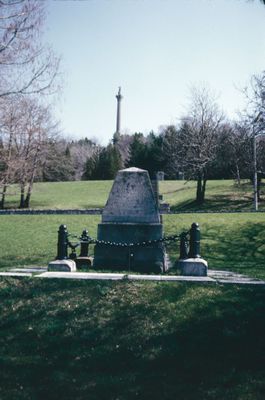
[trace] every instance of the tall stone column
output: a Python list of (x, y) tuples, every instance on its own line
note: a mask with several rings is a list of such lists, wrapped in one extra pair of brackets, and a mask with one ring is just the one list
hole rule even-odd
[(118, 135), (120, 135), (120, 126), (121, 110), (121, 101), (123, 97), (122, 98), (121, 91), (121, 87), (119, 87), (119, 90), (117, 96), (116, 94), (117, 104), (117, 109), (116, 126), (116, 130), (115, 134)]

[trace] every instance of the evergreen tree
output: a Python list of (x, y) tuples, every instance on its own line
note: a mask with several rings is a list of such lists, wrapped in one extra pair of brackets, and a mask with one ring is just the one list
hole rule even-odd
[(163, 147), (163, 139), (162, 135), (156, 136), (153, 132), (149, 132), (151, 133), (145, 139), (142, 133), (135, 133), (131, 144), (129, 148), (129, 159), (126, 165), (128, 167), (133, 167), (133, 166), (144, 169), (148, 171), (152, 180), (156, 175), (157, 171), (164, 169), (166, 162), (166, 158), (164, 154)]
[(147, 147), (144, 141), (144, 137), (142, 133), (135, 133), (133, 137), (133, 140), (129, 147), (129, 159), (126, 164), (127, 167), (134, 167), (146, 169), (147, 152)]
[(118, 170), (122, 169), (122, 161), (121, 156), (117, 147), (110, 143), (106, 148), (103, 148), (99, 154), (98, 153), (96, 157), (92, 157), (87, 160), (85, 168), (84, 179), (99, 180), (105, 180), (114, 179), (118, 171)]
[(82, 176), (82, 179), (85, 180), (91, 180), (95, 179), (95, 172), (99, 159), (99, 153), (96, 153), (87, 159), (86, 164), (85, 162), (84, 172)]
[(145, 169), (147, 169), (151, 178), (155, 178), (157, 172), (161, 170), (163, 170), (164, 171), (166, 163), (166, 158), (164, 152), (163, 143), (163, 139), (162, 135), (157, 136), (152, 132), (148, 135), (147, 140), (147, 146), (145, 156)]

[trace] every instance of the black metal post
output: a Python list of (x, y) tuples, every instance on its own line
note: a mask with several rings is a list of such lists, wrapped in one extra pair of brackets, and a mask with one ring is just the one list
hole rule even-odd
[(87, 230), (83, 230), (82, 234), (80, 238), (81, 239), (80, 250), (80, 257), (88, 257), (89, 241), (88, 231)]
[(185, 232), (182, 232), (180, 236), (180, 254), (179, 259), (184, 259), (188, 258), (188, 245), (187, 236)]
[(60, 260), (67, 259), (68, 257), (67, 253), (68, 239), (68, 233), (66, 225), (60, 225), (58, 232), (58, 238), (57, 251), (57, 255), (56, 259)]
[(200, 233), (199, 224), (197, 223), (193, 223), (190, 230), (190, 241), (189, 258), (200, 258)]

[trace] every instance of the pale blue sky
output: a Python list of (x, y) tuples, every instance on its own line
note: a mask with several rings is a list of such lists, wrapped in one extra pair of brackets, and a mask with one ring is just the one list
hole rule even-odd
[(102, 143), (106, 144), (115, 132), (116, 104), (115, 96), (120, 85), (123, 93), (121, 123), (122, 129), (131, 133), (155, 131), (162, 125), (176, 123), (185, 110), (189, 95), (189, 86), (205, 82), (220, 95), (219, 104), (230, 117), (234, 117), (237, 110), (243, 106), (243, 98), (238, 88), (242, 88), (248, 82), (251, 75), (265, 70), (265, 7), (257, 0), (252, 1), (242, 0), (111, 0), (55, 1), (49, 0), (45, 39), (50, 43), (56, 52), (62, 55), (62, 66), (64, 73), (64, 86), (61, 100), (56, 108), (56, 113), (66, 134), (75, 138), (86, 137), (95, 137)]

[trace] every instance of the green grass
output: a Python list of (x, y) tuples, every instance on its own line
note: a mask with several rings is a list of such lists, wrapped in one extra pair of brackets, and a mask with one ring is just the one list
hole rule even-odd
[[(265, 322), (265, 291), (263, 287), (254, 287), (186, 284), (182, 283), (126, 282), (47, 280), (26, 278), (18, 279), (1, 277), (0, 285), (0, 400), (40, 400), (44, 399), (107, 400), (161, 399), (166, 400), (263, 400), (265, 391), (265, 344), (264, 340)], [(163, 216), (165, 234), (179, 233), (189, 228), (193, 221), (200, 223), (202, 238), (201, 253), (212, 269), (226, 269), (265, 279), (265, 240), (265, 215), (254, 213), (234, 214), (184, 214)], [(85, 227), (91, 236), (95, 237), (100, 216), (56, 215), (26, 216), (14, 215), (6, 216), (0, 215), (0, 269), (33, 265), (45, 265), (56, 256), (57, 231), (60, 224), (66, 223), (70, 233), (80, 234)], [(37, 208), (80, 208), (104, 206), (112, 182), (72, 182), (36, 185), (32, 205)], [(222, 203), (231, 209), (251, 204), (247, 187), (236, 193), (232, 182), (214, 182), (209, 182), (208, 209), (219, 210)], [(193, 210), (194, 183), (164, 182), (160, 185), (165, 201), (169, 201), (172, 207)], [(173, 262), (178, 256), (178, 244), (170, 244), (167, 249)], [(238, 195), (240, 204), (236, 204)]]
[[(164, 201), (171, 205), (172, 210), (209, 210), (213, 211), (224, 210), (249, 210), (253, 209), (253, 188), (249, 183), (245, 182), (239, 187), (231, 180), (221, 180), (217, 181), (207, 181), (206, 200), (204, 206), (199, 206), (195, 204), (196, 183), (192, 181), (191, 182), (179, 181), (168, 181), (160, 182), (160, 192), (164, 197)], [(112, 185), (112, 181), (80, 181), (76, 182), (35, 183), (31, 203), (31, 208), (48, 209), (62, 209), (69, 208), (78, 209), (104, 207), (110, 190)], [(19, 191), (17, 185), (10, 188), (6, 203), (6, 208), (16, 208), (19, 203)], [(265, 205), (264, 186), (262, 186), (262, 196), (260, 204), (260, 209), (265, 211)]]
[[(191, 214), (171, 216), (173, 215), (163, 216), (165, 227), (165, 231), (169, 234), (186, 229), (193, 222), (199, 222), (201, 233), (201, 254), (208, 262), (209, 268), (213, 269), (228, 270), (245, 274), (255, 277), (265, 279), (265, 266), (264, 262), (265, 256), (265, 241), (264, 237), (265, 227), (265, 214), (260, 214), (246, 213), (242, 214)], [(169, 252), (172, 258), (172, 253), (177, 253), (176, 249), (171, 245), (169, 248)]]
[[(60, 182), (36, 183), (35, 182), (30, 206), (31, 208), (46, 209), (80, 209), (104, 207), (110, 190), (112, 185), (112, 181), (78, 181), (74, 182)], [(17, 208), (19, 201), (19, 188), (15, 185), (10, 188), (10, 196), (7, 197), (6, 208)]]
[[(239, 187), (231, 180), (215, 180), (207, 182), (205, 203), (202, 205), (198, 206), (195, 201), (196, 187), (196, 182), (192, 181), (188, 182), (178, 181), (165, 181), (160, 183), (160, 191), (163, 195), (164, 201), (170, 204), (172, 210), (181, 211), (194, 211), (198, 210), (217, 211), (227, 210), (234, 211), (248, 211), (253, 210), (253, 187), (249, 182), (245, 181)], [(263, 184), (261, 190), (261, 200), (259, 206), (259, 210), (265, 210), (265, 188)]]
[[(265, 214), (186, 214), (163, 216), (165, 235), (178, 233), (189, 228), (192, 222), (199, 222), (202, 234), (202, 255), (209, 263), (209, 267), (213, 269), (225, 269), (248, 274), (255, 277), (265, 278), (264, 258), (265, 254), (264, 232), (265, 228)], [(24, 216), (0, 216), (1, 229), (0, 234), (0, 268), (28, 265), (45, 265), (56, 256), (57, 228), (62, 223), (67, 224), (69, 231), (80, 235), (82, 230), (87, 228), (91, 236), (96, 237), (97, 225), (100, 220), (100, 216), (72, 216), (66, 215), (54, 216)], [(77, 208), (104, 207), (112, 182), (108, 181), (94, 182), (96, 181), (83, 182), (42, 183), (36, 184), (31, 206), (39, 208)], [(251, 209), (252, 205), (251, 192), (251, 186), (246, 183), (239, 188), (231, 181), (208, 181), (206, 210), (235, 209)], [(194, 211), (194, 204), (195, 182), (171, 181), (160, 182), (160, 191), (164, 196), (164, 200), (170, 203), (173, 209)], [(173, 262), (178, 256), (177, 244), (169, 244), (167, 249)]]
[(265, 289), (261, 288), (203, 286), (174, 283), (154, 283), (71, 281), (19, 279), (0, 279), (0, 361), (1, 365), (0, 384), (0, 400), (76, 399), (103, 400), (163, 399), (168, 400), (263, 400), (265, 391), (264, 342), (265, 320)]
[(57, 250), (57, 235), (59, 224), (67, 223), (69, 233), (81, 234), (83, 229), (88, 229), (91, 236), (96, 236), (97, 225), (100, 220), (100, 216), (96, 216), (58, 215), (25, 216), (13, 215), (8, 216), (1, 216), (0, 223), (1, 221), (0, 240), (1, 245), (0, 256), (0, 267), (22, 266), (33, 265), (47, 265), (47, 263), (55, 258)]
[[(265, 225), (265, 214), (243, 213), (245, 214), (197, 214), (167, 215), (163, 216), (165, 235), (178, 233), (189, 228), (192, 222), (200, 223), (202, 240), (201, 245), (201, 254), (208, 262), (211, 269), (231, 270), (247, 274), (251, 276), (265, 279), (265, 267), (264, 263), (265, 253), (265, 243), (264, 239)], [(97, 225), (100, 221), (100, 216), (55, 215), (29, 216), (9, 215), (11, 216), (0, 216), (1, 227), (0, 234), (0, 269), (11, 267), (34, 265), (46, 265), (56, 256), (57, 236), (58, 227), (62, 223), (66, 224), (70, 233), (81, 234), (82, 230), (87, 228), (91, 237), (96, 237)], [(174, 243), (167, 246), (172, 262), (179, 256), (178, 244)]]

